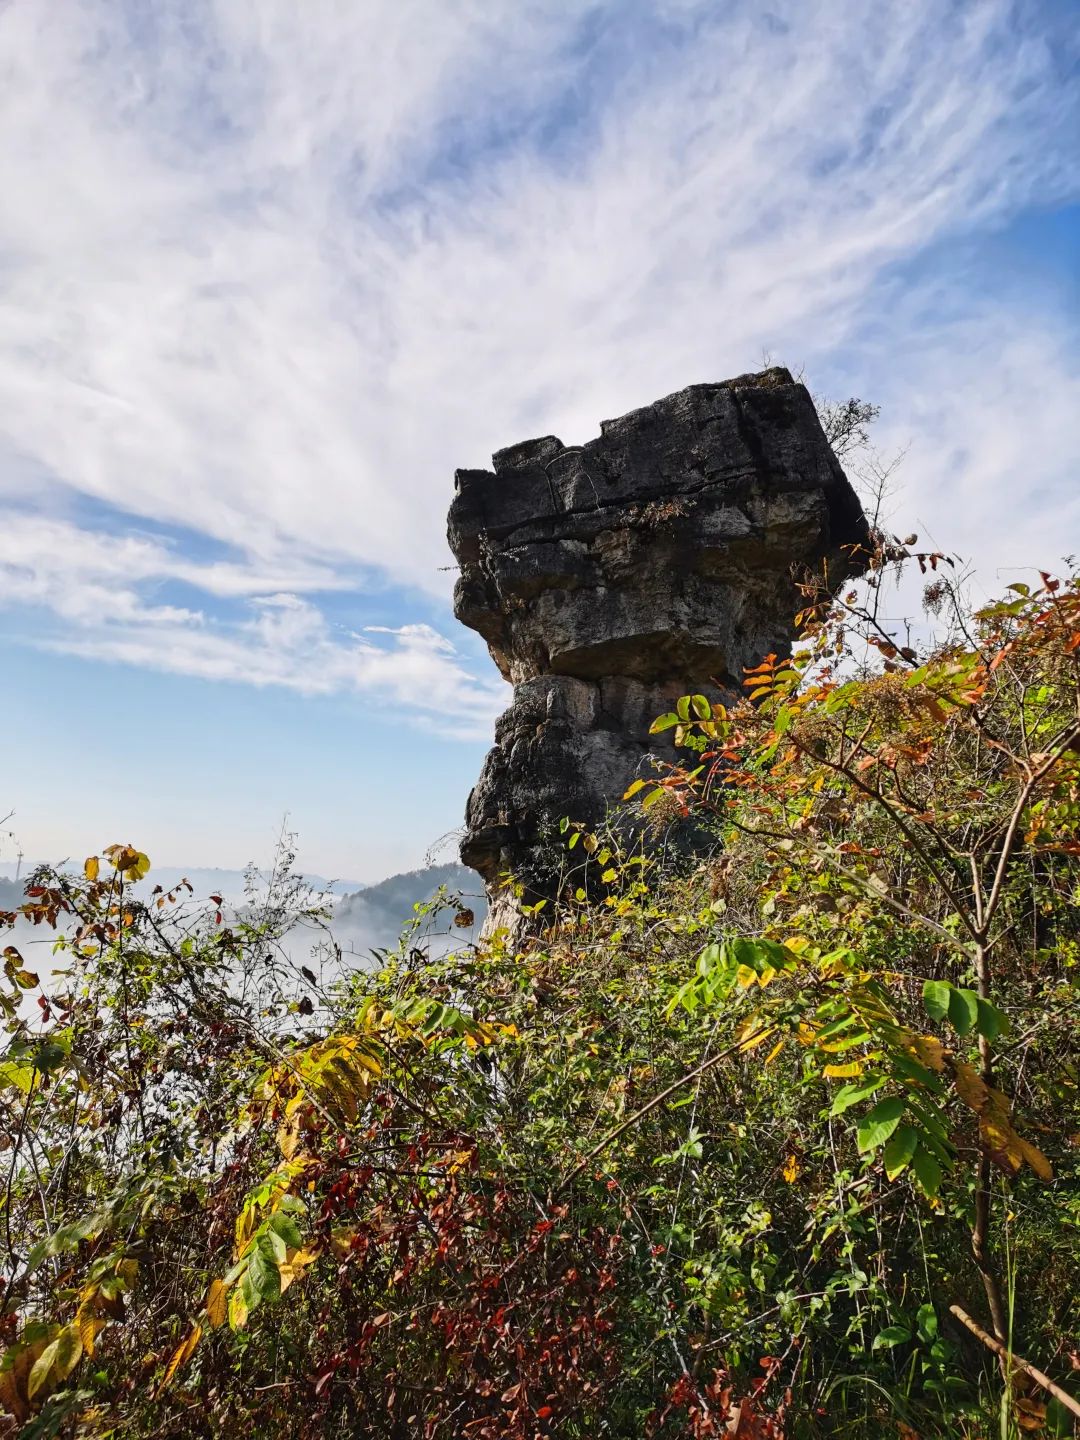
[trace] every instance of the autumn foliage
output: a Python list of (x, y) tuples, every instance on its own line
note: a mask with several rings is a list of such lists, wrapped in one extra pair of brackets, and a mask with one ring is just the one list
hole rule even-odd
[[(326, 919), (282, 866), (242, 907), (157, 889), (145, 854), (116, 845), (74, 870), (39, 872), (5, 923), (3, 1142), (0, 1435), (44, 1436), (553, 1437), (932, 1437), (1071, 1432), (1080, 1355), (1080, 1052), (1080, 583), (1045, 577), (973, 612), (941, 556), (880, 536), (864, 584), (834, 600), (809, 580), (795, 654), (763, 657), (728, 703), (688, 695), (653, 728), (675, 732), (681, 763), (643, 773), (607, 827), (565, 824), (563, 896), (531, 914), (528, 936), (462, 948), (452, 897), (419, 912), (397, 950), (352, 973), (334, 966), (332, 950), (296, 958), (296, 922)], [(926, 571), (934, 623), (900, 637), (879, 618), (883, 576), (904, 565)], [(697, 828), (694, 858), (662, 843), (690, 818)], [(423, 937), (439, 925), (458, 942), (438, 959)]]

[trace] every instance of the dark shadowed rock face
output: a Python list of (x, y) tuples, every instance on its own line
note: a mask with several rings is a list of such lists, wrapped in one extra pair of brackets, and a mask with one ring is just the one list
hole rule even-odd
[(581, 446), (566, 446), (553, 436), (530, 440), (495, 453), (492, 470), (458, 470), (447, 536), (462, 569), (453, 597), (457, 618), (483, 636), (501, 673), (516, 686), (513, 703), (496, 724), (496, 741), (468, 803), (462, 858), (492, 885), (508, 869), (540, 895), (551, 886), (537, 845), (544, 825), (565, 817), (593, 824), (622, 793), (658, 743), (647, 734), (650, 722), (687, 691), (739, 692), (744, 668), (790, 645), (793, 615), (800, 606), (792, 569), (827, 564), (830, 581), (837, 584), (853, 567), (841, 548), (865, 538), (865, 522), (858, 500), (825, 438), (809, 395), (783, 368), (722, 382), (696, 385), (601, 426), (601, 436)]

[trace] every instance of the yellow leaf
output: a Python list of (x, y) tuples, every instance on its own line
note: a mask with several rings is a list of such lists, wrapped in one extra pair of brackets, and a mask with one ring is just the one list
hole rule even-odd
[(908, 1040), (907, 1047), (909, 1054), (928, 1069), (939, 1073), (945, 1070), (946, 1051), (945, 1046), (933, 1036), (924, 1035), (920, 1036), (911, 1035)]
[(227, 1312), (227, 1286), (218, 1278), (214, 1278), (211, 1282), (206, 1299), (205, 1306), (208, 1319), (212, 1328), (218, 1328), (225, 1323)]
[(249, 1312), (247, 1304), (241, 1287), (237, 1286), (232, 1292), (229, 1298), (228, 1314), (230, 1327), (235, 1331), (243, 1329), (246, 1324)]
[(340, 1260), (344, 1260), (352, 1251), (352, 1243), (358, 1233), (357, 1229), (344, 1228), (332, 1232), (330, 1240), (331, 1249), (335, 1257)]
[(869, 1041), (870, 1037), (866, 1030), (858, 1034), (853, 1032), (833, 1042), (822, 1043), (818, 1046), (823, 1053), (837, 1053), (850, 1046), (852, 1040), (857, 1038), (860, 1042)]
[(236, 1255), (239, 1258), (247, 1247), (256, 1228), (258, 1223), (254, 1205), (246, 1202), (237, 1217), (235, 1224)]
[(769, 1026), (758, 1028), (761, 1022), (753, 1017), (741, 1025), (736, 1032), (738, 1047), (741, 1052), (746, 1053), (763, 1043), (775, 1032), (775, 1027)]
[(782, 1173), (784, 1180), (789, 1184), (794, 1183), (801, 1170), (801, 1167), (796, 1156), (792, 1154), (788, 1156), (783, 1168)]
[(41, 1351), (30, 1372), (27, 1388), (28, 1399), (32, 1400), (43, 1387), (52, 1385), (67, 1378), (82, 1356), (82, 1341), (77, 1327), (69, 1324)]
[(863, 1070), (863, 1062), (857, 1060), (843, 1064), (832, 1064), (824, 1067), (824, 1075), (833, 1078), (850, 1078), (860, 1075)]
[(109, 1322), (103, 1317), (93, 1316), (83, 1305), (77, 1314), (76, 1321), (82, 1345), (83, 1350), (88, 1357), (94, 1357), (96, 1336)]
[(286, 1251), (286, 1259), (278, 1267), (280, 1282), (280, 1289), (282, 1294), (293, 1281), (301, 1276), (304, 1270), (318, 1258), (321, 1252), (317, 1247), (305, 1247), (298, 1249), (290, 1249)]
[(285, 1159), (292, 1159), (300, 1145), (303, 1115), (297, 1111), (279, 1127), (276, 1133), (276, 1138), (281, 1152)]
[(1040, 1150), (1017, 1133), (1012, 1123), (1011, 1107), (1007, 1098), (1001, 1091), (986, 1084), (970, 1064), (954, 1057), (951, 1062), (956, 1091), (961, 1100), (978, 1114), (980, 1139), (991, 1159), (1010, 1175), (1016, 1175), (1025, 1162), (1044, 1182), (1054, 1179), (1052, 1165)]
[(20, 1425), (29, 1418), (31, 1411), (29, 1396), (27, 1390), (29, 1378), (38, 1359), (47, 1348), (54, 1330), (50, 1330), (47, 1334), (30, 1343), (13, 1345), (3, 1356), (0, 1371), (0, 1400)]
[(87, 879), (92, 883), (97, 881), (99, 873), (100, 863), (97, 856), (91, 856), (86, 859), (84, 866), (84, 872)]
[(969, 1063), (957, 1059), (953, 1061), (954, 1082), (958, 1096), (967, 1106), (978, 1113), (990, 1101), (990, 1093), (985, 1083)]
[(29, 1406), (20, 1391), (16, 1376), (13, 1369), (0, 1370), (0, 1405), (11, 1414), (17, 1424), (21, 1424), (29, 1415)]
[(202, 1336), (202, 1327), (198, 1323), (194, 1323), (188, 1333), (173, 1353), (166, 1368), (164, 1376), (158, 1388), (158, 1396), (162, 1393), (177, 1373), (190, 1359)]
[(1047, 1182), (1051, 1181), (1054, 1177), (1052, 1165), (1042, 1152), (1035, 1146), (1022, 1138), (1019, 1138), (1019, 1147), (1024, 1160), (1039, 1178)]
[(116, 1267), (116, 1273), (127, 1286), (133, 1285), (137, 1277), (138, 1271), (138, 1261), (131, 1259), (123, 1259)]
[(772, 1049), (766, 1058), (764, 1063), (766, 1066), (770, 1065), (773, 1061), (781, 1052), (785, 1042), (782, 1038)]

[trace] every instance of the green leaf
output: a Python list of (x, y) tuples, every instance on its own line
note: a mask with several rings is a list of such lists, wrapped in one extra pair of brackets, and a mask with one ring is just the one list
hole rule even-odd
[(945, 1093), (945, 1087), (934, 1073), (909, 1056), (897, 1053), (891, 1056), (890, 1060), (894, 1076), (899, 1081), (914, 1081), (932, 1093), (940, 1096)]
[(930, 1199), (936, 1196), (940, 1188), (942, 1173), (939, 1163), (930, 1152), (920, 1146), (916, 1151), (911, 1161), (911, 1169), (920, 1187)]
[(895, 1180), (910, 1163), (918, 1144), (919, 1134), (912, 1126), (902, 1125), (894, 1133), (886, 1145), (883, 1158), (886, 1175), (890, 1181)]
[(1046, 1426), (1052, 1436), (1057, 1437), (1071, 1437), (1074, 1433), (1074, 1419), (1072, 1415), (1063, 1403), (1055, 1397), (1051, 1397), (1047, 1402), (1046, 1411)]
[(252, 1249), (247, 1275), (252, 1288), (260, 1300), (276, 1300), (280, 1294), (280, 1279), (278, 1267), (269, 1236), (263, 1235), (258, 1238)]
[(677, 712), (677, 720), (685, 723), (690, 720), (690, 696), (683, 696), (677, 702), (676, 708)]
[(279, 1211), (272, 1216), (269, 1221), (270, 1229), (276, 1233), (289, 1248), (298, 1249), (302, 1248), (303, 1242), (301, 1234), (295, 1220), (289, 1215)]
[(935, 1307), (929, 1303), (924, 1303), (918, 1310), (916, 1314), (916, 1322), (919, 1338), (925, 1343), (930, 1343), (938, 1337), (939, 1331), (939, 1324)]
[(46, 1257), (60, 1254), (67, 1250), (77, 1249), (79, 1244), (100, 1234), (108, 1222), (108, 1212), (93, 1212), (77, 1220), (59, 1228), (49, 1237), (35, 1245), (27, 1256), (26, 1265), (27, 1273), (32, 1273)]
[(25, 1095), (29, 1095), (32, 1087), (34, 1076), (34, 1069), (28, 1065), (21, 1065), (14, 1061), (0, 1062), (0, 1089), (16, 1088)]
[(857, 1130), (857, 1143), (859, 1151), (863, 1153), (878, 1149), (895, 1131), (904, 1112), (906, 1104), (905, 1098), (901, 1096), (890, 1096), (878, 1102), (861, 1120)]
[(714, 942), (704, 948), (698, 957), (696, 968), (697, 974), (703, 977), (709, 974), (718, 966), (722, 964), (724, 959), (722, 946)]
[(898, 1345), (908, 1343), (912, 1338), (910, 1330), (901, 1325), (893, 1325), (885, 1328), (874, 1339), (872, 1348), (876, 1350), (880, 1348), (892, 1348)]
[(974, 1028), (978, 1019), (978, 997), (975, 991), (967, 989), (952, 988), (949, 1000), (948, 1011), (949, 1018), (958, 1035), (965, 1036)]
[(653, 721), (649, 728), (649, 734), (655, 734), (660, 733), (677, 725), (681, 722), (678, 714), (672, 712), (668, 712), (663, 714)]
[(1008, 1032), (1009, 1024), (1007, 1017), (990, 1002), (981, 998), (977, 997), (977, 1018), (975, 1027), (978, 1034), (991, 1041)]
[(833, 1021), (816, 1033), (815, 1043), (819, 1045), (824, 1044), (855, 1025), (865, 1028), (861, 1017), (854, 1013), (848, 1013)]
[(711, 705), (707, 698), (703, 695), (699, 693), (693, 695), (690, 702), (697, 718), (707, 722), (711, 717)]
[(32, 1400), (37, 1392), (51, 1380), (61, 1382), (66, 1379), (82, 1356), (82, 1343), (77, 1326), (67, 1325), (42, 1352), (31, 1369), (27, 1387), (27, 1396)]
[(59, 1044), (53, 1041), (44, 1041), (35, 1051), (32, 1057), (35, 1067), (41, 1072), (47, 1074), (63, 1065), (68, 1058), (67, 1051)]
[(924, 983), (923, 990), (923, 1001), (928, 1014), (936, 1021), (943, 1021), (948, 1014), (950, 1001), (951, 987), (948, 982), (929, 980)]
[(831, 1117), (838, 1116), (855, 1104), (872, 1094), (886, 1082), (886, 1076), (879, 1074), (867, 1074), (856, 1082), (843, 1085), (834, 1098), (830, 1112)]

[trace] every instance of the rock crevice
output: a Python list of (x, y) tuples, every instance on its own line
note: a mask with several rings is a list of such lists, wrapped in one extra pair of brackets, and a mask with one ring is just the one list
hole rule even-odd
[(785, 369), (776, 368), (718, 383), (695, 385), (601, 426), (599, 438), (569, 447), (551, 435), (496, 451), (492, 470), (458, 470), (447, 536), (461, 568), (453, 599), (456, 617), (483, 636), (502, 675), (515, 686), (512, 705), (497, 721), (495, 742), (468, 802), (462, 857), (494, 889), (506, 872), (514, 874), (536, 898), (549, 892), (553, 883), (542, 845), (544, 830), (564, 816), (595, 824), (659, 746), (647, 735), (651, 720), (686, 692), (739, 693), (744, 668), (790, 647), (799, 570), (822, 571), (833, 586), (858, 567), (849, 550), (867, 536), (861, 506), (824, 435), (809, 394)]

